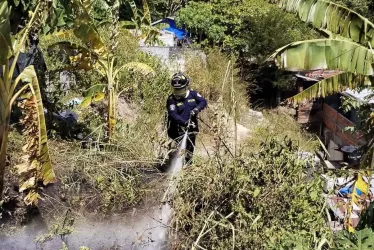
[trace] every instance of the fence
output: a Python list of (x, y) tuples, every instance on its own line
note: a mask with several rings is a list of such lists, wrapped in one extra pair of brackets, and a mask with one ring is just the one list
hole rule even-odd
[(342, 115), (338, 113), (335, 109), (326, 104), (324, 104), (323, 109), (323, 122), (326, 128), (330, 130), (332, 135), (335, 136), (339, 137), (345, 145), (352, 145), (356, 146), (361, 145), (366, 142), (362, 139), (362, 133), (351, 133), (348, 131), (344, 131), (348, 127), (353, 127), (354, 123), (349, 120)]

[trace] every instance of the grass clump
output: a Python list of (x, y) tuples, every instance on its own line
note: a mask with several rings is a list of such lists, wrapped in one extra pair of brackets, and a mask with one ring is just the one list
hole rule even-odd
[[(265, 140), (270, 136), (277, 138), (278, 140), (282, 140), (283, 138), (287, 137), (291, 139), (297, 143), (301, 151), (310, 152), (314, 152), (318, 149), (320, 145), (316, 137), (309, 133), (298, 124), (290, 115), (272, 110), (262, 111), (264, 117), (264, 121), (262, 122), (260, 126), (255, 126), (250, 139), (245, 142), (245, 147), (253, 152), (257, 151), (261, 142)], [(248, 123), (252, 123), (249, 120)]]
[(246, 108), (248, 105), (247, 84), (240, 79), (239, 72), (235, 67), (235, 58), (230, 58), (226, 56), (217, 49), (211, 49), (206, 51), (206, 58), (196, 54), (186, 55), (186, 74), (192, 79), (191, 83), (191, 87), (196, 89), (206, 98), (212, 103), (217, 103), (221, 98), (227, 110), (232, 107), (232, 96), (234, 90), (235, 92), (235, 99), (236, 105), (242, 108)]
[(175, 248), (180, 249), (190, 248), (195, 249), (293, 249), (300, 244), (307, 249), (313, 249), (323, 237), (330, 238), (330, 232), (322, 215), (324, 208), (324, 200), (322, 196), (322, 180), (316, 175), (307, 183), (306, 162), (299, 159), (297, 153), (300, 149), (296, 142), (289, 139), (281, 140), (274, 138), (270, 138), (262, 144), (257, 154), (245, 153), (236, 158), (219, 155), (209, 159), (197, 161), (194, 165), (185, 171), (180, 179), (172, 205), (175, 211), (174, 226), (177, 230), (178, 238)]
[[(52, 155), (55, 162), (55, 169), (60, 182), (56, 188), (60, 202), (50, 202), (55, 207), (47, 210), (54, 211), (63, 203), (66, 208), (70, 208), (82, 214), (99, 213), (104, 215), (116, 212), (121, 212), (142, 201), (145, 194), (144, 179), (141, 172), (144, 163), (132, 160), (120, 147), (116, 148), (106, 148), (105, 144), (103, 149), (93, 147), (90, 149), (82, 149), (79, 144), (72, 143), (71, 144), (54, 142), (51, 146), (53, 149)], [(47, 190), (47, 195), (46, 199), (53, 198), (56, 194), (50, 194)]]

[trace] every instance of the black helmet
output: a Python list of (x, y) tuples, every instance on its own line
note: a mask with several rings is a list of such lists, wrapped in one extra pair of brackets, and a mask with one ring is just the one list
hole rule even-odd
[(188, 78), (184, 75), (181, 73), (177, 73), (173, 75), (171, 81), (171, 86), (176, 89), (181, 89), (186, 87), (189, 83), (189, 78)]

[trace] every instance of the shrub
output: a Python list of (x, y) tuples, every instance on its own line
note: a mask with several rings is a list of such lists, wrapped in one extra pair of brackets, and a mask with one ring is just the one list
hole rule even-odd
[(307, 250), (313, 248), (322, 237), (330, 238), (330, 232), (322, 215), (324, 208), (324, 201), (321, 180), (316, 173), (313, 179), (307, 182), (306, 163), (298, 158), (297, 153), (300, 149), (294, 141), (287, 139), (282, 141), (269, 137), (266, 142), (262, 144), (258, 153), (254, 154), (244, 152), (240, 157), (235, 158), (217, 156), (213, 158), (198, 161), (183, 173), (180, 179), (172, 205), (175, 212), (174, 223), (179, 239), (175, 247), (179, 249), (200, 246), (206, 249), (293, 249), (298, 242), (302, 242)]

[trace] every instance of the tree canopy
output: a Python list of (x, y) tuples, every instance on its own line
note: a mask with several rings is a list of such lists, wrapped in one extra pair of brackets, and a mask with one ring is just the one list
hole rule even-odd
[(374, 20), (374, 1), (366, 0), (333, 0), (333, 2), (335, 2), (339, 4), (341, 4), (364, 16), (373, 22)]
[(316, 38), (318, 34), (299, 21), (294, 15), (286, 14), (274, 6), (263, 0), (218, 0), (209, 2), (196, 0), (188, 3), (185, 8), (181, 9), (177, 15), (177, 23), (181, 26), (185, 26), (193, 35), (198, 42), (207, 45), (220, 45), (222, 48), (230, 53), (234, 53), (242, 57), (250, 57), (261, 58), (269, 54), (276, 49), (290, 42), (308, 38)]

